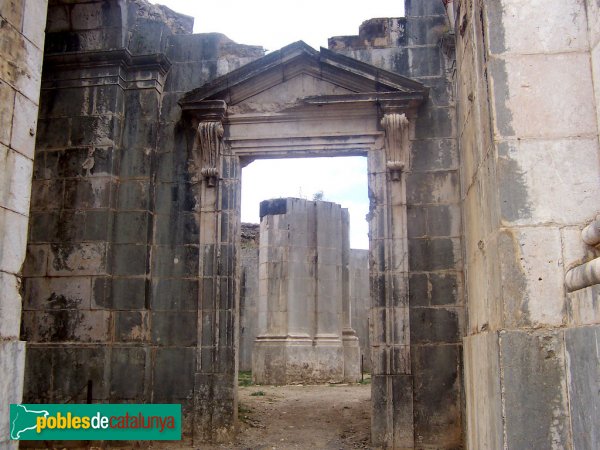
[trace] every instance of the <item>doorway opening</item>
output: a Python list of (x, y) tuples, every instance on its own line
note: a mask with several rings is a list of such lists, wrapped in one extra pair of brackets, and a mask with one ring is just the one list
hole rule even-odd
[[(369, 208), (366, 156), (326, 158), (263, 159), (252, 162), (242, 170), (239, 324), (238, 332), (239, 340), (238, 365), (239, 403), (238, 412), (243, 432), (239, 435), (245, 445), (252, 445), (257, 428), (264, 444), (265, 432), (270, 441), (319, 448), (336, 441), (341, 446), (355, 446), (368, 442), (370, 434), (370, 356), (368, 331), (370, 299), (368, 257), (368, 226), (365, 218)], [(321, 283), (315, 274), (316, 288), (330, 297), (319, 302), (334, 302), (336, 292), (340, 297), (339, 308), (320, 305), (310, 310), (310, 315), (340, 315), (331, 319), (339, 325), (337, 355), (330, 345), (337, 339), (329, 335), (325, 352), (315, 355), (314, 346), (323, 345), (323, 333), (317, 332), (319, 317), (292, 317), (306, 313), (306, 304), (317, 300), (303, 291), (310, 282), (306, 277), (311, 270), (317, 271), (314, 260), (326, 261), (334, 257), (331, 249), (337, 233), (320, 234), (328, 243), (315, 245), (312, 253), (306, 253), (306, 234), (319, 234), (303, 222), (304, 227), (294, 222), (308, 220), (301, 214), (305, 206), (310, 211), (330, 211), (330, 216), (320, 216), (320, 224), (314, 228), (335, 227), (335, 209), (348, 208), (349, 223), (346, 278), (343, 278), (340, 263), (317, 267), (328, 276)], [(285, 313), (284, 335), (268, 341), (269, 350), (265, 354), (260, 335), (265, 333), (265, 327), (266, 317)], [(293, 205), (297, 214), (287, 218), (270, 216), (264, 200), (273, 200)], [(328, 369), (336, 366), (335, 356), (354, 360), (354, 369), (346, 362), (346, 377), (335, 378), (340, 373), (324, 371), (323, 354), (329, 359)], [(276, 230), (270, 230), (269, 243), (261, 242), (261, 230), (269, 229), (269, 220), (279, 220), (277, 227), (285, 226), (285, 243), (275, 236)], [(265, 369), (265, 365), (272, 367), (288, 366), (287, 378), (271, 374), (270, 378), (251, 373), (254, 368)], [(274, 363), (256, 360), (274, 358), (280, 350), (279, 345), (287, 346), (287, 361)], [(342, 340), (347, 345), (350, 338), (357, 340), (355, 354), (342, 347)], [(284, 297), (273, 312), (273, 295)], [(341, 295), (347, 296), (347, 312), (342, 308)], [(276, 261), (267, 261), (266, 248)], [(274, 282), (282, 292), (272, 293)], [(275, 275), (268, 273), (276, 264), (278, 268)], [(342, 331), (343, 314), (348, 315)], [(347, 377), (350, 370), (356, 370), (355, 375)], [(339, 275), (335, 280), (328, 275), (335, 273)]]

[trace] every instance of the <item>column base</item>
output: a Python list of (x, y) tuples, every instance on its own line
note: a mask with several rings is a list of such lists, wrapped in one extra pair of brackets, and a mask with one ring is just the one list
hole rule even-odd
[(354, 329), (348, 328), (350, 329), (343, 329), (342, 338), (344, 353), (344, 381), (353, 383), (358, 382), (361, 378), (361, 352), (358, 338)]
[(272, 384), (277, 385), (305, 383), (311, 384), (344, 382), (344, 348), (341, 340), (328, 337), (324, 339), (319, 339), (283, 337), (259, 337), (255, 342), (252, 356), (253, 364), (253, 381), (258, 384)]

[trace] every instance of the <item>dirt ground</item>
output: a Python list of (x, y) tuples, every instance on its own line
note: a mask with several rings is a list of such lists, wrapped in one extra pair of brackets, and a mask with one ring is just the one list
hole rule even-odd
[[(240, 417), (244, 426), (239, 436), (239, 449), (343, 449), (366, 448), (369, 441), (370, 425), (370, 386), (356, 385), (326, 385), (324, 386), (252, 386), (240, 388)], [(252, 394), (264, 392), (264, 396)]]
[(239, 388), (241, 429), (235, 442), (230, 444), (218, 446), (198, 446), (203, 450), (230, 449), (242, 450), (331, 449), (344, 449), (369, 448), (370, 422), (370, 385), (350, 385), (284, 386), (244, 386)]
[[(239, 386), (239, 407), (240, 429), (235, 441), (227, 444), (213, 445), (197, 445), (193, 446), (155, 441), (150, 444), (149, 450), (284, 450), (291, 449), (314, 450), (342, 450), (369, 448), (370, 430), (370, 398), (371, 388), (370, 384), (332, 384), (328, 385), (306, 385), (275, 386), (243, 385)], [(143, 448), (139, 445), (130, 446), (112, 443), (98, 447), (86, 447), (90, 450), (100, 450), (104, 448), (117, 448), (121, 450), (127, 450)], [(40, 447), (40, 449), (68, 450), (61, 447)]]

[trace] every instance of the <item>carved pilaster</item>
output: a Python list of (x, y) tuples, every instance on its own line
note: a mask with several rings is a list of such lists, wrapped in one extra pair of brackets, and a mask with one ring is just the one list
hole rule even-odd
[(384, 115), (381, 121), (385, 133), (386, 166), (390, 172), (392, 181), (399, 181), (401, 172), (407, 168), (408, 164), (409, 140), (409, 122), (405, 114), (391, 113)]

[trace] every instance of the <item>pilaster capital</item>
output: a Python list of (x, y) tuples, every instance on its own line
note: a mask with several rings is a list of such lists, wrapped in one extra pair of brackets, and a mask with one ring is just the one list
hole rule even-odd
[(393, 182), (399, 180), (401, 172), (407, 169), (409, 160), (408, 156), (409, 148), (409, 121), (405, 113), (385, 113), (381, 121), (381, 124), (385, 132), (386, 165), (391, 174)]

